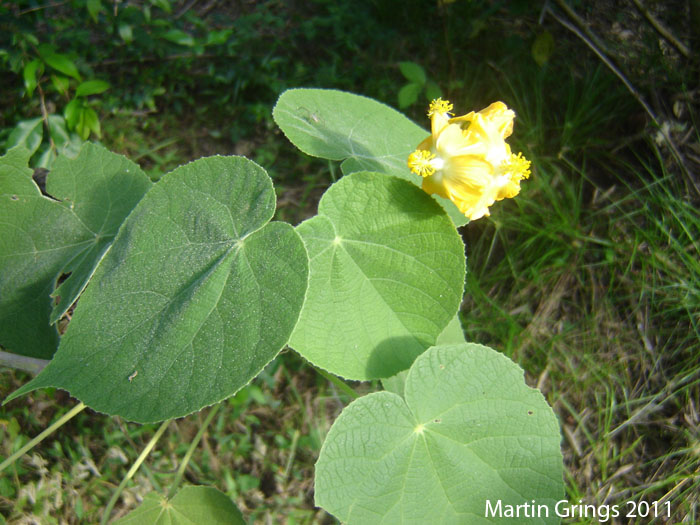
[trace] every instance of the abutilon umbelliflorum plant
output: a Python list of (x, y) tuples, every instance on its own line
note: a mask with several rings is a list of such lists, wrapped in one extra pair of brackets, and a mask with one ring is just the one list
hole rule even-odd
[[(136, 164), (97, 145), (86, 144), (75, 159), (60, 157), (53, 166), (43, 194), (33, 180), (27, 150), (11, 149), (0, 161), (0, 339), (6, 361), (17, 355), (49, 360), (48, 366), (4, 402), (43, 387), (62, 388), (94, 410), (138, 422), (157, 422), (187, 415), (228, 398), (252, 380), (287, 345), (325, 373), (353, 380), (380, 379), (385, 389), (356, 399), (338, 416), (321, 449), (315, 476), (315, 502), (345, 523), (495, 523), (503, 519), (484, 515), (486, 499), (511, 506), (534, 500), (547, 506), (563, 497), (559, 424), (540, 392), (525, 385), (522, 370), (502, 354), (464, 339), (458, 316), (466, 271), (465, 248), (456, 228), (485, 215), (496, 201), (515, 196), (530, 173), (528, 161), (504, 141), (512, 133), (514, 113), (499, 101), (478, 112), (451, 118), (452, 104), (439, 99), (430, 104), (430, 134), (393, 109), (368, 98), (332, 90), (296, 89), (283, 93), (273, 111), (275, 121), (295, 147), (310, 155), (339, 162), (344, 176), (327, 189), (314, 216), (295, 227), (273, 220), (276, 202), (271, 180), (263, 168), (243, 157), (209, 157), (178, 167), (153, 185)], [(167, 496), (150, 496), (122, 523), (180, 522), (243, 523), (242, 515), (225, 495), (209, 487), (177, 487), (181, 474)], [(77, 302), (66, 331), (60, 337), (55, 324)], [(553, 515), (532, 522), (557, 523)], [(105, 523), (120, 491), (105, 510)]]

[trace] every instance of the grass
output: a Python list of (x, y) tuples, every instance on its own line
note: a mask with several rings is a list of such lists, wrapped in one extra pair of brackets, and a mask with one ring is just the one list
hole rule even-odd
[[(461, 318), (467, 339), (491, 345), (523, 366), (528, 383), (541, 389), (561, 420), (567, 496), (572, 503), (624, 505), (626, 501), (670, 502), (671, 518), (639, 518), (631, 523), (698, 523), (700, 519), (700, 408), (700, 217), (667, 155), (634, 125), (637, 106), (615, 79), (585, 57), (575, 67), (556, 59), (542, 69), (527, 61), (527, 51), (502, 59), (471, 61), (468, 78), (451, 82), (451, 99), (477, 101), (504, 100), (518, 112), (514, 140), (533, 162), (533, 175), (516, 199), (496, 204), (491, 215), (462, 229), (468, 252), (468, 280)], [(313, 506), (313, 465), (333, 419), (350, 400), (292, 352), (283, 353), (249, 386), (223, 404), (186, 471), (185, 482), (215, 485), (233, 498), (252, 523), (334, 523), (333, 519)], [(96, 523), (111, 494), (158, 426), (139, 426), (85, 411), (0, 477), (0, 509), (10, 523)], [(295, 223), (309, 216), (333, 176), (328, 164), (296, 155), (267, 120), (254, 135), (235, 142), (206, 122), (116, 114), (102, 121), (107, 145), (141, 163), (153, 179), (179, 164), (205, 154), (245, 153), (269, 170), (278, 191), (278, 218)], [(151, 489), (166, 491), (205, 413), (174, 421), (117, 506), (123, 514)], [(2, 455), (7, 456), (70, 408), (74, 402), (60, 391), (37, 392), (4, 408), (0, 422)], [(23, 374), (2, 373), (0, 391), (8, 393), (28, 379)], [(561, 56), (585, 54), (572, 42), (559, 42)], [(574, 518), (567, 523), (599, 523), (595, 518)], [(424, 110), (414, 107), (418, 119)], [(362, 385), (365, 392), (377, 385)]]
[[(467, 234), (470, 274), (462, 319), (468, 339), (494, 345), (522, 365), (531, 384), (543, 390), (562, 422), (567, 470), (567, 489), (570, 500), (603, 505), (630, 501), (671, 502), (672, 519), (650, 519), (644, 523), (697, 523), (700, 506), (700, 441), (698, 406), (700, 395), (700, 351), (697, 237), (700, 232), (700, 217), (691, 203), (683, 198), (681, 182), (667, 171), (663, 159), (659, 156), (624, 164), (608, 158), (606, 163), (618, 182), (605, 189), (595, 184), (589, 170), (572, 162), (540, 161), (521, 198), (504, 205), (516, 210), (501, 213)], [(598, 523), (594, 518), (573, 523)]]

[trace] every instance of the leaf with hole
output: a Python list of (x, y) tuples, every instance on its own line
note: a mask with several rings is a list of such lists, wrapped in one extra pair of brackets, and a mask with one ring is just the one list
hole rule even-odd
[(297, 227), (308, 249), (310, 260), (310, 281), (306, 301), (298, 324), (289, 344), (312, 363), (342, 377), (361, 380), (388, 377), (410, 366), (416, 356), (432, 345), (456, 312), (461, 301), (465, 274), (464, 246), (456, 230), (442, 209), (426, 194), (407, 181), (380, 173), (359, 172), (343, 177), (324, 194), (319, 205), (318, 214)]
[(404, 397), (388, 392), (373, 393), (358, 399), (346, 407), (330, 429), (316, 465), (315, 482), (315, 503), (346, 524), (467, 523), (471, 524), (512, 523), (512, 518), (486, 515), (486, 501), (495, 506), (498, 500), (502, 506), (535, 502), (547, 506), (549, 515), (528, 519), (528, 523), (555, 524), (560, 522), (554, 511), (555, 503), (564, 497), (561, 439), (557, 419), (540, 392), (525, 385), (522, 369), (503, 355), (485, 346), (465, 343), (430, 348), (414, 362), (406, 378)]
[(183, 416), (229, 397), (255, 377), (286, 344), (298, 318), (307, 288), (308, 258), (301, 238), (288, 223), (269, 222), (275, 210), (275, 196), (271, 181), (263, 169), (243, 157), (209, 157), (177, 168), (156, 183), (130, 214), (81, 297), (54, 359), (35, 379), (13, 394), (12, 398), (40, 387), (54, 386), (66, 390), (93, 409), (139, 422), (152, 422)]
[[(66, 312), (84, 288), (124, 219), (150, 186), (150, 181), (137, 165), (122, 156), (112, 153), (97, 145), (85, 144), (76, 160), (59, 157), (47, 178), (46, 189), (53, 198), (42, 195), (32, 180), (19, 176), (14, 184), (22, 184), (22, 192), (4, 190), (0, 196), (0, 266), (4, 269), (0, 274), (0, 345), (15, 353), (44, 358), (51, 357), (57, 345), (57, 333), (52, 324)], [(0, 160), (0, 174), (15, 164), (13, 150)], [(63, 276), (65, 280), (55, 291), (57, 280)], [(57, 301), (50, 301), (52, 292)]]

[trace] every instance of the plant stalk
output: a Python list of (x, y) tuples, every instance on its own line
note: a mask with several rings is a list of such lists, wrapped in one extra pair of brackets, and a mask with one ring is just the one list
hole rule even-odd
[(51, 434), (84, 409), (87, 407), (84, 403), (80, 402), (73, 408), (54, 423), (43, 431), (37, 436), (10, 456), (0, 464), (0, 472), (13, 463), (19, 458), (39, 443), (46, 437)]
[(314, 367), (318, 373), (319, 373), (342, 391), (354, 399), (360, 398), (360, 395), (356, 392), (348, 385), (341, 379), (334, 375), (318, 367)]
[(0, 351), (0, 366), (5, 366), (31, 373), (31, 374), (36, 375), (43, 370), (43, 368), (51, 361), (47, 360), (24, 356), (3, 351)]
[(172, 420), (170, 419), (164, 422), (163, 422), (129, 470), (126, 475), (113, 494), (108, 504), (103, 513), (101, 521), (101, 525), (107, 525), (112, 510), (129, 480), (133, 477), (140, 466), (154, 447)]
[(195, 437), (189, 447), (179, 467), (174, 481), (168, 493), (167, 499), (170, 499), (174, 497), (177, 489), (183, 476), (190, 459), (213, 418), (221, 407), (222, 403), (220, 402), (211, 409)]

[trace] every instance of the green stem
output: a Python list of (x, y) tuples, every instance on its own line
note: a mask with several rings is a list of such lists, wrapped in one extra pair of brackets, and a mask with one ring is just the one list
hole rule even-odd
[(120, 496), (127, 483), (134, 475), (140, 466), (146, 458), (168, 426), (172, 419), (170, 419), (162, 423), (156, 432), (127, 473), (122, 481), (113, 494), (102, 516), (101, 525), (106, 525), (113, 508)]
[(37, 375), (50, 361), (48, 360), (28, 357), (3, 351), (0, 351), (0, 366), (5, 366), (28, 372)]
[(0, 472), (13, 463), (20, 457), (39, 443), (46, 437), (51, 434), (84, 409), (87, 407), (81, 402), (73, 408), (54, 423), (29, 442), (24, 446), (10, 456), (0, 464)]
[(221, 407), (222, 403), (220, 403), (213, 407), (205, 419), (201, 427), (193, 440), (184, 457), (179, 467), (174, 481), (170, 489), (167, 497), (169, 499), (173, 498), (183, 476), (186, 468), (197, 446), (213, 418)]
[(354, 399), (356, 399), (361, 396), (356, 392), (348, 385), (342, 380), (336, 376), (318, 367), (314, 367), (318, 373), (327, 379), (342, 391)]

